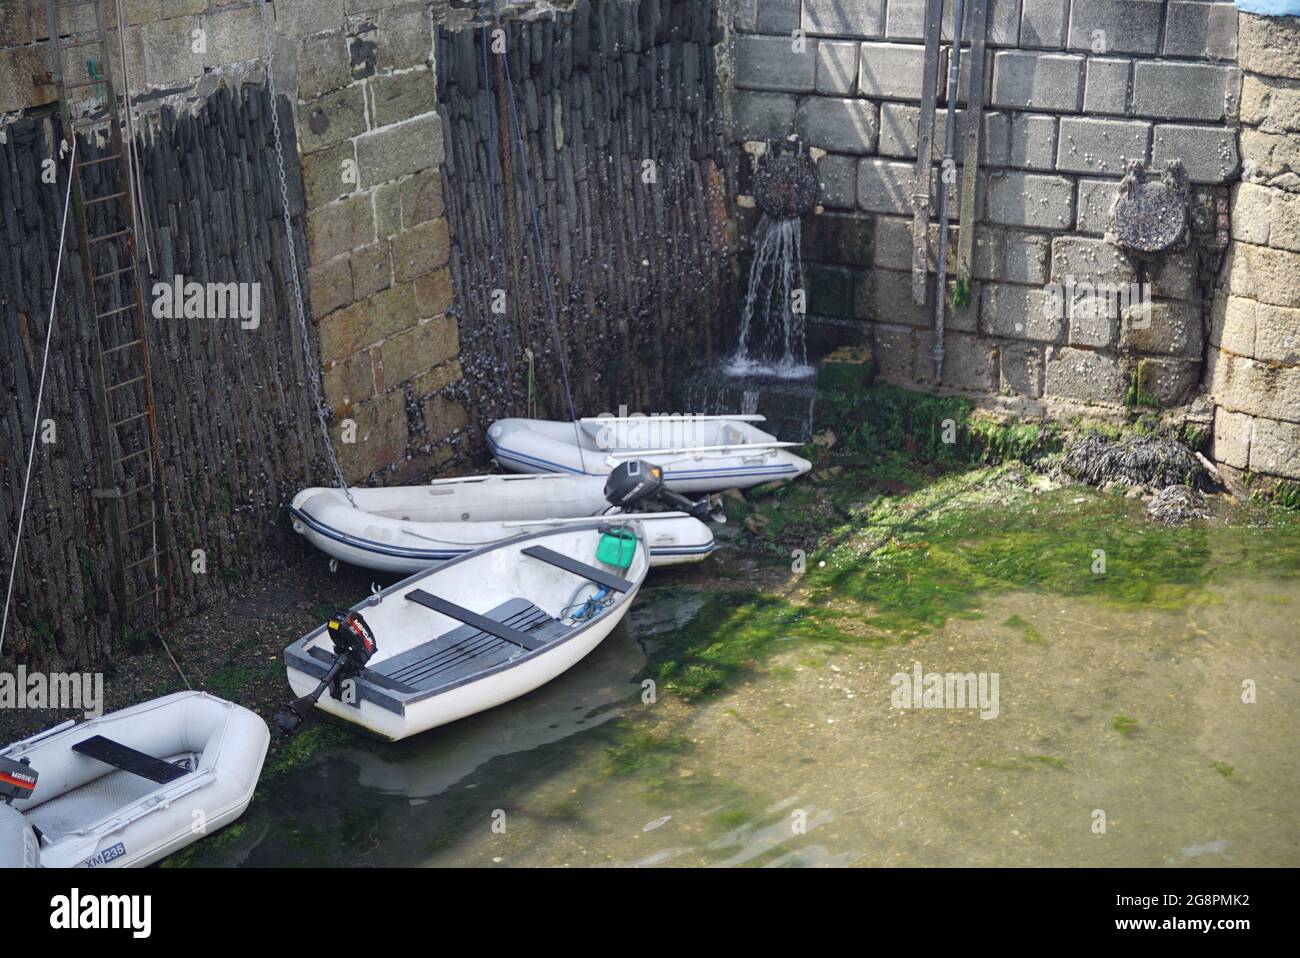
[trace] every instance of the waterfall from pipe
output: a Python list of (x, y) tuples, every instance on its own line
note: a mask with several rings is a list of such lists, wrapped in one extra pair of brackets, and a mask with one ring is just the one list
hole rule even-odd
[(803, 378), (812, 373), (807, 361), (805, 337), (804, 308), (796, 309), (795, 296), (805, 297), (801, 259), (801, 222), (798, 218), (774, 219), (763, 212), (754, 239), (755, 251), (751, 266), (737, 352), (726, 368), (727, 375), (736, 376), (770, 376), (778, 378)]

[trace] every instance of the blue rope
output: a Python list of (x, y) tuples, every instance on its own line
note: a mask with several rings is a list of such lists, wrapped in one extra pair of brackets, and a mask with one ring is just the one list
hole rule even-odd
[[(487, 16), (486, 0), (480, 0), (480, 15), (483, 21), (482, 48), (482, 57), (484, 104), (488, 141), (487, 170), (490, 198), (493, 247), (493, 276), (495, 289), (503, 289), (502, 277), (503, 261), (501, 246), (498, 202), (496, 194), (496, 175), (494, 167), (496, 163), (495, 112), (492, 108), (488, 50), (490, 37), (490, 27)], [(491, 318), (493, 292), (488, 298), (489, 322), (495, 324), (497, 336), (497, 359), (506, 387), (507, 409), (513, 402), (513, 384), (512, 377), (504, 375), (509, 351), (506, 328), (507, 318), (504, 314), (494, 319)]]
[[(586, 473), (585, 459), (567, 368), (567, 364), (558, 326), (558, 317), (549, 278), (549, 270), (542, 241), (537, 205), (533, 191), (524, 138), (509, 65), (508, 49), (503, 52), (505, 77), (510, 99), (511, 115), (517, 139), (524, 176), (534, 237), (553, 335), (562, 373), (562, 377), (583, 473)], [(499, 0), (493, 0), (494, 9), (499, 23), (500, 16)]]

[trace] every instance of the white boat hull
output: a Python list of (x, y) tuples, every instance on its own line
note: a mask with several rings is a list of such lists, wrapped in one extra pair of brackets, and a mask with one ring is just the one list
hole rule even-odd
[[(528, 693), (548, 683), (569, 669), (597, 647), (618, 624), (618, 620), (602, 623), (590, 629), (581, 637), (514, 669), (508, 670), (499, 680), (477, 683), (408, 706), (400, 715), (363, 700), (359, 707), (346, 705), (326, 695), (318, 703), (317, 707), (338, 718), (364, 727), (371, 732), (391, 740), (400, 740), (498, 706)], [(308, 695), (319, 681), (291, 667), (287, 671), (289, 683), (296, 696)]]
[[(523, 535), (423, 571), (383, 591), (378, 600), (356, 605), (374, 633), (379, 652), (338, 698), (328, 691), (316, 702), (319, 709), (387, 739), (399, 740), (503, 704), (550, 682), (590, 653), (620, 622), (636, 596), (649, 566), (642, 532), (631, 567), (615, 574), (629, 586), (591, 622), (565, 624), (567, 604), (584, 577), (522, 554), (523, 549), (537, 544), (606, 572), (611, 569), (593, 563), (600, 522)], [(506, 623), (494, 615), (511, 602), (531, 604), (530, 614), (543, 624), (528, 636), (546, 636), (539, 648), (528, 651), (503, 646), (481, 631), (471, 638), (456, 638), (466, 627), (405, 597), (417, 590), (448, 599), (473, 613)], [(289, 684), (297, 696), (310, 695), (329, 667), (330, 641), (323, 625), (286, 649), (286, 670)]]
[[(22, 741), (0, 751), (7, 759), (27, 759), (40, 776), (31, 798), (15, 801), (12, 808), (43, 833), (38, 864), (44, 867), (137, 867), (151, 864), (238, 819), (252, 799), (269, 743), (269, 731), (259, 715), (204, 692), (180, 692)], [(190, 773), (160, 785), (71, 750), (72, 746), (97, 734), (165, 761), (189, 760)], [(0, 848), (0, 861), (5, 861), (5, 849)]]
[[(608, 508), (601, 477), (548, 475), (513, 475), (441, 480), (422, 486), (351, 489), (355, 508), (338, 489), (310, 488), (297, 493), (290, 506), (294, 529), (325, 554), (352, 565), (397, 574), (413, 573), (526, 532), (558, 527), (571, 521), (601, 516)], [(708, 525), (681, 512), (636, 514), (645, 531), (651, 567), (699, 562), (711, 555), (717, 544)]]
[(746, 421), (704, 417), (694, 421), (685, 416), (659, 427), (651, 417), (641, 426), (634, 418), (601, 424), (597, 419), (574, 423), (521, 419), (500, 419), (488, 429), (487, 442), (494, 458), (503, 468), (522, 473), (556, 473), (604, 476), (626, 458), (641, 458), (663, 468), (665, 484), (678, 493), (698, 495), (733, 488), (746, 489), (775, 479), (792, 479), (809, 471), (811, 463), (782, 446), (774, 437)]

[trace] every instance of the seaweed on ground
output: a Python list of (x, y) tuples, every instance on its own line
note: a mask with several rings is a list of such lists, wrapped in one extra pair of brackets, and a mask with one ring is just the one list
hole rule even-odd
[(1147, 513), (1151, 519), (1171, 525), (1181, 525), (1187, 522), (1207, 517), (1205, 496), (1194, 488), (1186, 485), (1173, 485), (1160, 490), (1152, 499), (1148, 506)]
[(1098, 486), (1114, 480), (1157, 489), (1175, 485), (1199, 486), (1205, 482), (1205, 469), (1192, 450), (1178, 440), (1167, 435), (1153, 434), (1133, 434), (1114, 439), (1089, 430), (1071, 435), (1067, 443), (1061, 464), (1062, 469), (1073, 478)]

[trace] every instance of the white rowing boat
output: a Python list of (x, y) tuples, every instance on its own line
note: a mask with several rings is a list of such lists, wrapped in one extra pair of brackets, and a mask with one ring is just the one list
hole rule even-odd
[(289, 684), (300, 698), (279, 719), (291, 730), (312, 706), (394, 741), (494, 707), (536, 689), (574, 665), (599, 644), (622, 619), (645, 578), (649, 563), (641, 522), (611, 520), (591, 521), (524, 535), (450, 560), (410, 577), (332, 619), (284, 650)]

